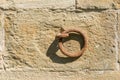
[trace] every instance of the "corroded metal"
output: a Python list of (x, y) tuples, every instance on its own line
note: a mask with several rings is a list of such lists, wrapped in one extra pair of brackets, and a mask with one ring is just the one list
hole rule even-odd
[[(86, 49), (87, 47), (87, 37), (83, 30), (79, 29), (67, 29), (69, 30), (65, 30), (58, 34), (57, 37), (59, 40), (58, 46), (59, 46), (61, 52), (65, 55), (69, 57), (78, 57), (82, 55)], [(66, 51), (68, 50), (64, 49), (62, 39), (68, 37), (69, 37), (70, 32), (71, 33), (77, 34), (75, 33), (80, 34), (83, 36), (84, 41), (84, 45), (80, 51), (74, 53), (70, 53)]]

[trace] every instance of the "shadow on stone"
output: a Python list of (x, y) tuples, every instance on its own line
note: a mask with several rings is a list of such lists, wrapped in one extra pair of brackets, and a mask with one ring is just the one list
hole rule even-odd
[[(57, 55), (56, 53), (59, 49), (58, 44), (59, 40), (57, 39), (55, 39), (49, 47), (46, 54), (53, 62), (63, 64), (71, 62), (76, 60), (80, 57), (70, 58), (72, 57), (62, 57)], [(71, 33), (69, 37), (63, 39), (63, 43), (70, 40), (74, 40), (78, 41), (80, 45), (80, 49), (83, 48), (84, 44), (84, 41), (83, 36), (79, 34), (75, 34)]]

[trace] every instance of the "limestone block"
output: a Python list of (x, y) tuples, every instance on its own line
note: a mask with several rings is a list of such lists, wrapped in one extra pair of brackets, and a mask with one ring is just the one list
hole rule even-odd
[(86, 72), (49, 72), (39, 71), (41, 72), (37, 71), (26, 71), (28, 72), (24, 71), (6, 71), (5, 73), (1, 73), (0, 78), (2, 80), (8, 80), (6, 79), (11, 80), (22, 80), (20, 79), (24, 80), (28, 79), (26, 80), (41, 80), (39, 79), (44, 80), (49, 80), (47, 79), (52, 80), (101, 80), (105, 79), (103, 80), (109, 80), (107, 79), (112, 80), (119, 80), (120, 78), (120, 73), (116, 71), (104, 71), (106, 72), (102, 71), (96, 71), (88, 72), (90, 71)]
[(120, 8), (120, 1), (118, 0), (77, 0), (76, 4), (77, 2), (77, 8), (80, 9), (84, 9), (82, 10), (89, 9), (97, 9), (95, 10), (100, 9), (104, 9), (102, 10), (107, 9), (116, 9)]
[(75, 0), (13, 0), (14, 3), (17, 8), (55, 8), (53, 9), (60, 8), (70, 8), (74, 6), (75, 4)]
[[(116, 68), (116, 58), (115, 39), (114, 41), (115, 36), (114, 31), (114, 26), (116, 21), (115, 16), (117, 15), (113, 12), (104, 12), (100, 13), (90, 12), (89, 14), (85, 13), (81, 13), (69, 12), (66, 13), (62, 12), (57, 12), (46, 10), (36, 9), (32, 9), (34, 10), (27, 10), (17, 13), (10, 13), (6, 12), (5, 25), (5, 40), (6, 52), (4, 55), (5, 67), (8, 69), (38, 69), (42, 70), (59, 71), (67, 71), (86, 70), (86, 69), (95, 71), (108, 70), (115, 70)], [(60, 32), (60, 27), (64, 27), (66, 29), (71, 28), (75, 28), (77, 29), (82, 28), (87, 34), (89, 38), (88, 43), (88, 47), (83, 56), (79, 58), (69, 58), (65, 56), (60, 52), (57, 43), (58, 45), (58, 40), (55, 40), (55, 36)], [(66, 49), (67, 49), (71, 52), (79, 50), (81, 43), (80, 45), (77, 41), (81, 42), (82, 38), (76, 35), (71, 35), (69, 38), (65, 39), (64, 45)]]

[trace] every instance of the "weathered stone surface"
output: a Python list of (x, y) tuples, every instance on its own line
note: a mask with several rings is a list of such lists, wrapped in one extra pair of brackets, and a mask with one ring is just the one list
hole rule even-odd
[(17, 8), (55, 8), (53, 9), (60, 8), (73, 8), (71, 7), (75, 6), (75, 0), (23, 0), (25, 1), (21, 0), (13, 0), (14, 3)]
[(13, 7), (14, 6), (12, 0), (1, 0), (0, 3), (0, 9), (4, 10), (7, 9), (11, 10)]
[(19, 71), (15, 72), (17, 71), (9, 72), (11, 71), (5, 71), (7, 72), (0, 73), (0, 79), (3, 80), (27, 80), (25, 79), (30, 80), (49, 80), (47, 79), (52, 80), (119, 80), (120, 78), (120, 73), (115, 71), (116, 72), (112, 71), (106, 71), (108, 72), (101, 71), (85, 72), (49, 72), (39, 71), (41, 72), (37, 71), (29, 71), (25, 72), (25, 71), (23, 72)]
[[(117, 15), (113, 12), (106, 12), (98, 13), (92, 12), (88, 14), (86, 13), (82, 13), (66, 12), (68, 13), (62, 12), (52, 12), (48, 10), (35, 9), (33, 10), (27, 10), (17, 13), (10, 13), (6, 12), (5, 25), (5, 34), (6, 32), (5, 38), (6, 52), (4, 55), (5, 67), (8, 69), (27, 69), (27, 68), (47, 70), (54, 71), (71, 71), (82, 70), (86, 69), (95, 71), (98, 70), (98, 71), (105, 70), (112, 70), (116, 69), (116, 58), (114, 37), (115, 37), (114, 31), (115, 19), (115, 15)], [(72, 27), (77, 29), (81, 28), (85, 30), (85, 32), (87, 32), (89, 39), (88, 48), (87, 50), (82, 57), (78, 58), (79, 59), (73, 58), (67, 58), (58, 50), (57, 43), (58, 42), (55, 38), (56, 34), (59, 33), (61, 27), (63, 27), (67, 29)], [(68, 42), (69, 38), (66, 43), (64, 45), (72, 51), (77, 51), (79, 48), (79, 44), (76, 42), (72, 41)], [(73, 39), (77, 37), (71, 36), (72, 40)], [(79, 41), (81, 40), (78, 36), (77, 39)], [(73, 44), (75, 45), (77, 46), (73, 46)]]
[(2, 21), (3, 23), (3, 15), (1, 11), (0, 12), (0, 71), (2, 69), (4, 61), (3, 62), (2, 56), (4, 49), (4, 36), (3, 29), (4, 29), (3, 25)]
[(116, 50), (117, 50), (119, 57), (119, 64), (120, 62), (120, 12), (118, 12), (118, 23), (116, 27), (117, 33), (116, 31), (117, 35), (116, 34), (117, 38), (117, 43), (118, 41), (117, 46), (118, 46)]
[[(0, 22), (0, 51), (2, 51), (2, 41), (4, 40), (2, 38), (3, 35), (2, 35), (2, 30), (3, 30), (2, 23)], [(0, 19), (1, 19), (1, 14), (0, 14)], [(1, 20), (0, 21), (1, 21)]]
[(84, 9), (82, 10), (87, 9), (96, 9), (97, 12), (97, 9), (115, 9), (120, 8), (120, 1), (118, 0), (96, 0), (98, 1), (94, 0), (78, 0), (76, 1), (77, 5), (78, 10), (79, 9)]
[[(120, 34), (120, 0), (0, 0), (0, 80), (119, 80), (120, 78)], [(58, 40), (54, 37), (60, 32), (61, 28), (68, 29), (73, 28), (77, 29), (81, 28), (87, 33), (88, 39), (88, 44), (87, 49), (81, 57), (77, 58), (69, 58), (61, 53), (58, 47)], [(76, 52), (82, 48), (83, 44), (83, 37), (77, 34), (70, 34), (69, 38), (64, 38), (63, 41), (64, 48), (71, 53)]]
[(114, 7), (117, 9), (120, 9), (120, 0), (113, 0), (115, 4), (114, 3)]
[(2, 4), (4, 4), (8, 1), (4, 0), (1, 0), (0, 2), (0, 6)]

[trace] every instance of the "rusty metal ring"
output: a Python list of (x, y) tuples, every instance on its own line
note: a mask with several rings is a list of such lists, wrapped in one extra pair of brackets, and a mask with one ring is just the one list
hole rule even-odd
[[(69, 57), (78, 57), (82, 55), (86, 49), (87, 47), (87, 37), (83, 30), (79, 29), (69, 29), (67, 30), (62, 31), (62, 32), (56, 36), (59, 38), (59, 42), (58, 45), (60, 49), (61, 52), (65, 55)], [(70, 53), (68, 52), (64, 49), (62, 39), (68, 37), (70, 33), (77, 33), (82, 35), (84, 40), (84, 45), (81, 50), (75, 53)]]

